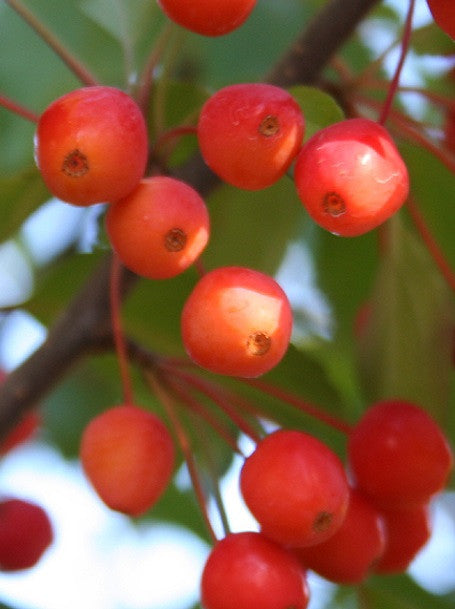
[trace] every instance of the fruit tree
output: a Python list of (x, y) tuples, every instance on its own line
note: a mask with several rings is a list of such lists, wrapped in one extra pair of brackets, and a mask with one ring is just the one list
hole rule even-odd
[[(411, 578), (407, 568), (432, 536), (434, 505), (444, 497), (452, 497), (455, 435), (455, 136), (455, 15), (452, 0), (113, 0), (6, 0), (0, 4), (0, 422), (1, 458), (36, 438), (57, 448), (66, 459), (77, 461), (99, 502), (139, 523), (166, 520), (189, 528), (210, 546), (200, 577), (197, 606), (206, 609), (306, 609), (317, 593), (311, 584), (314, 573), (334, 584), (330, 607), (346, 608), (454, 607), (455, 586), (436, 595)], [(0, 572), (6, 574), (35, 568), (54, 542), (55, 527), (46, 510), (24, 497), (11, 497), (0, 488)], [(17, 367), (6, 363), (18, 340), (7, 331), (16, 313), (24, 312), (42, 325), (46, 339)], [(256, 525), (250, 530), (236, 530), (220, 486), (234, 459), (241, 462), (236, 488)], [(176, 480), (183, 470), (191, 483), (183, 489)]]

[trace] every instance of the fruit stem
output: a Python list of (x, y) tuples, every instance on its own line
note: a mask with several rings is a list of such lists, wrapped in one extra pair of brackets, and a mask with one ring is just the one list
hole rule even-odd
[(172, 374), (171, 374), (164, 370), (166, 384), (172, 392), (181, 402), (189, 407), (194, 413), (205, 421), (230, 447), (233, 452), (243, 456), (234, 437), (229, 433), (216, 417), (213, 416), (210, 411), (204, 408), (203, 404), (188, 392), (186, 387), (184, 388), (179, 380), (175, 379)]
[(455, 291), (455, 274), (448, 262), (444, 254), (439, 245), (433, 236), (424, 218), (413, 197), (409, 196), (406, 204), (407, 208), (416, 228), (417, 229), (429, 252), (451, 289)]
[(390, 83), (387, 94), (378, 122), (379, 124), (384, 125), (389, 115), (394, 97), (397, 91), (402, 70), (409, 48), (412, 31), (412, 23), (415, 5), (415, 0), (409, 0), (409, 5), (402, 37), (400, 56), (393, 78)]
[[(389, 119), (393, 122), (396, 129), (402, 136), (415, 142), (420, 146), (427, 150), (440, 160), (449, 170), (455, 173), (455, 162), (451, 156), (443, 151), (431, 141), (417, 129), (418, 125), (407, 116), (395, 109), (390, 110)], [(355, 98), (355, 103), (362, 104), (377, 109), (380, 104), (376, 101), (356, 93)]]
[(140, 77), (137, 91), (136, 100), (139, 106), (145, 115), (147, 114), (151, 92), (154, 81), (155, 71), (161, 57), (165, 48), (167, 48), (168, 43), (175, 29), (174, 25), (169, 22), (159, 36), (156, 42), (151, 49)]
[(115, 251), (112, 256), (110, 283), (110, 300), (112, 328), (114, 343), (120, 370), (120, 374), (123, 391), (124, 403), (134, 404), (131, 378), (129, 373), (127, 351), (121, 320), (120, 288), (121, 268), (121, 263)]
[(31, 111), (4, 95), (0, 95), (0, 106), (1, 106), (23, 118), (32, 122), (37, 123), (39, 120), (39, 115)]
[(182, 125), (165, 131), (159, 135), (154, 144), (151, 151), (152, 156), (159, 154), (160, 150), (170, 142), (184, 135), (190, 134), (194, 136), (197, 132), (196, 126), (190, 125)]
[(207, 503), (203, 488), (199, 476), (196, 463), (193, 455), (190, 441), (186, 432), (177, 413), (176, 405), (166, 389), (159, 381), (153, 372), (149, 370), (145, 372), (147, 380), (155, 394), (161, 402), (172, 425), (181, 451), (188, 469), (194, 491), (210, 537), (215, 544), (218, 540), (208, 514)]
[(304, 412), (314, 418), (347, 435), (351, 432), (352, 426), (346, 422), (327, 413), (322, 411), (319, 407), (303, 400), (297, 396), (286, 391), (276, 386), (259, 379), (242, 379), (242, 381), (264, 393), (272, 396)]
[(50, 30), (47, 26), (40, 21), (20, 0), (5, 0), (8, 5), (17, 13), (60, 58), (78, 78), (83, 83), (88, 86), (97, 85), (98, 81), (89, 71), (64, 45)]
[(173, 374), (179, 377), (185, 382), (211, 399), (233, 422), (240, 430), (254, 442), (257, 443), (260, 441), (260, 436), (252, 426), (232, 407), (231, 403), (224, 391), (222, 387), (218, 387), (212, 383), (196, 376), (185, 372), (177, 368), (173, 368)]

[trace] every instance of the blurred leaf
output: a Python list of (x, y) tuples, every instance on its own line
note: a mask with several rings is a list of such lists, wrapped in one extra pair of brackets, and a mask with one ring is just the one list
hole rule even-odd
[(291, 93), (299, 105), (305, 118), (305, 139), (308, 139), (318, 131), (323, 128), (331, 124), (343, 120), (344, 114), (342, 110), (333, 97), (319, 89), (318, 88), (301, 85), (289, 88), (289, 93)]
[(202, 258), (211, 266), (236, 265), (247, 266), (273, 274), (282, 258), (289, 240), (294, 237), (299, 226), (299, 218), (302, 214), (302, 207), (297, 197), (293, 182), (285, 176), (271, 187), (258, 191), (247, 191), (223, 185), (207, 199), (211, 218), (211, 235), (209, 244)]
[(80, 4), (81, 10), (96, 23), (107, 31), (122, 44), (122, 46), (128, 48), (133, 47), (143, 32), (147, 30), (155, 17), (157, 12), (156, 3), (146, 0), (83, 0)]
[(405, 575), (398, 576), (376, 577), (371, 578), (362, 588), (362, 596), (367, 602), (367, 609), (453, 609), (453, 598), (436, 595), (432, 595), (420, 587), (409, 577)]
[(95, 267), (101, 256), (101, 252), (90, 254), (80, 254), (70, 251), (47, 267), (36, 272), (36, 287), (34, 295), (27, 304), (27, 309), (43, 323), (48, 326), (54, 321), (56, 317), (70, 301), (78, 287), (83, 285), (89, 274)]
[(422, 243), (401, 222), (397, 216), (390, 221), (387, 245), (381, 257), (379, 271), (370, 301), (371, 308), (360, 344), (360, 367), (366, 392), (371, 400), (394, 397), (413, 400), (425, 407), (441, 422), (446, 420), (449, 401), (453, 326), (454, 322), (454, 304), (453, 297), (434, 265)]
[(61, 382), (42, 404), (45, 432), (49, 441), (60, 449), (63, 455), (68, 458), (78, 458), (81, 435), (85, 427), (90, 420), (104, 409), (119, 402), (121, 394), (117, 363), (113, 355), (100, 358), (93, 358), (85, 361)]
[(5, 178), (0, 178), (0, 241), (4, 240), (12, 236), (17, 232), (24, 221), (31, 213), (37, 209), (42, 202), (48, 198), (49, 194), (37, 169), (31, 166), (30, 168)]
[(411, 39), (411, 46), (413, 51), (420, 55), (435, 55), (446, 56), (454, 53), (454, 44), (450, 37), (445, 33), (434, 23), (431, 23), (427, 25), (414, 30)]

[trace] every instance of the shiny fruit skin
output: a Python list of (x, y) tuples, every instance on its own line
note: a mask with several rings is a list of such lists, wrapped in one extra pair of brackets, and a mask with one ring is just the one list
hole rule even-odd
[(342, 524), (348, 507), (349, 495), (348, 483), (342, 462), (334, 452), (319, 440), (307, 433), (295, 430), (278, 430), (267, 436), (257, 445), (255, 450), (245, 461), (240, 474), (240, 484), (241, 492), (246, 504), (260, 525), (263, 533), (277, 542), (292, 547), (305, 546), (323, 542), (331, 537)]
[(366, 579), (375, 563), (383, 554), (385, 546), (385, 527), (381, 514), (373, 504), (356, 489), (351, 489), (348, 507), (344, 521), (334, 535), (324, 542), (310, 546), (294, 549), (295, 553), (305, 567), (316, 572), (321, 576), (333, 582), (340, 584), (358, 584)]
[(333, 124), (319, 131), (308, 140), (297, 157), (294, 174), (295, 183), (300, 200), (313, 220), (328, 231), (341, 236), (358, 236), (376, 228), (396, 212), (406, 200), (409, 189), (409, 178), (407, 168), (387, 130), (376, 122), (362, 118), (354, 118)]
[(132, 98), (117, 88), (105, 86), (92, 86), (71, 91), (51, 103), (40, 116), (35, 137), (35, 159), (44, 181), (51, 192), (63, 201), (82, 206), (103, 202), (112, 202), (128, 195), (135, 187), (144, 174), (148, 153), (148, 143), (147, 128), (141, 110)]
[(250, 190), (258, 190), (270, 186), (284, 175), (301, 148), (304, 131), (304, 118), (298, 105), (294, 99), (285, 89), (268, 84), (260, 83), (246, 84), (231, 85), (219, 90), (207, 100), (201, 111), (198, 124), (198, 140), (201, 153), (207, 165), (224, 181), (239, 188)]
[(385, 528), (385, 548), (383, 554), (374, 567), (374, 572), (382, 574), (397, 574), (405, 571), (421, 549), (425, 546), (431, 535), (431, 524), (430, 509), (428, 503), (405, 510), (390, 510), (381, 512)]
[(111, 243), (123, 264), (139, 275), (152, 279), (164, 279), (176, 276), (188, 268), (199, 256), (207, 244), (209, 236), (209, 215), (203, 199), (191, 186), (174, 178), (162, 176), (157, 176), (143, 179), (130, 195), (110, 205), (106, 215), (106, 228)]
[(188, 354), (193, 361), (205, 369), (224, 375), (247, 377), (256, 377), (268, 371), (279, 363), (288, 348), (292, 329), (292, 312), (287, 296), (275, 280), (264, 273), (243, 267), (221, 267), (207, 273), (198, 282), (186, 301), (182, 311), (181, 322), (182, 341)]
[(201, 582), (201, 597), (203, 609), (306, 609), (309, 598), (304, 571), (294, 556), (284, 548), (258, 533), (253, 532), (231, 533), (217, 543), (210, 554), (203, 571)]
[(171, 20), (185, 28), (196, 33), (206, 36), (219, 36), (224, 35), (240, 27), (246, 20), (256, 4), (256, 0), (194, 0), (181, 2), (183, 0), (158, 0), (159, 5)]
[(80, 457), (83, 468), (88, 478), (102, 500), (112, 509), (134, 516), (139, 516), (149, 509), (160, 497), (171, 479), (175, 458), (173, 441), (163, 422), (154, 414), (134, 405), (123, 404), (109, 409), (92, 419), (86, 427), (81, 438)]
[(14, 498), (0, 500), (0, 571), (16, 571), (33, 567), (39, 560), (45, 551), (53, 541), (53, 531), (48, 515), (40, 506), (30, 502)]
[(423, 409), (412, 403), (402, 400), (384, 400), (370, 406), (352, 430), (348, 442), (348, 461), (356, 484), (376, 505), (385, 509), (405, 508), (425, 503), (434, 495), (444, 488), (453, 465), (453, 453), (442, 431), (436, 423)]

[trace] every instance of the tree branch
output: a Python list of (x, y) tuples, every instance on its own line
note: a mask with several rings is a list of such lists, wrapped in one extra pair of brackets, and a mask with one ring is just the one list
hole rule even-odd
[[(0, 388), (0, 429), (3, 435), (16, 425), (25, 412), (37, 403), (81, 357), (100, 349), (113, 348), (109, 299), (110, 256), (108, 257), (86, 283), (51, 329), (45, 342), (23, 364), (10, 374)], [(366, 14), (380, 0), (329, 0), (270, 73), (267, 80), (273, 84), (284, 87), (299, 83), (310, 84), (316, 82), (322, 71), (335, 52), (351, 34)], [(188, 182), (205, 196), (218, 184), (218, 180), (205, 165), (198, 154), (187, 165), (179, 169), (174, 175)], [(138, 278), (124, 268), (122, 275), (121, 285), (122, 296), (126, 297)]]

